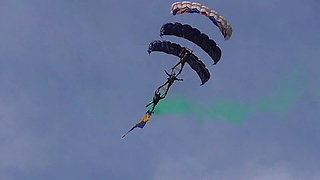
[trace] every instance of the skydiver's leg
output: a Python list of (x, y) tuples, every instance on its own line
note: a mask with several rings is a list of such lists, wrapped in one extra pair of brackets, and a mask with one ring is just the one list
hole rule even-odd
[(149, 103), (144, 107), (146, 107), (150, 106), (153, 102), (152, 100), (150, 103)]
[(154, 111), (156, 104), (154, 104), (152, 108), (151, 112), (154, 113)]
[(164, 96), (165, 98), (168, 93), (170, 88), (170, 86), (164, 94)]
[(167, 84), (168, 84), (168, 81), (165, 82), (165, 83), (160, 86), (159, 86), (157, 90), (161, 89), (163, 87)]
[(180, 60), (178, 63), (174, 65), (171, 69), (174, 70), (181, 62)]
[(169, 90), (168, 88), (166, 92), (165, 90), (164, 96), (165, 98)]
[(170, 84), (169, 82), (167, 89), (164, 94), (164, 96), (166, 96), (169, 90), (173, 83), (172, 81)]
[(183, 70), (185, 63), (182, 63), (181, 66), (181, 68), (177, 75), (181, 74), (182, 70)]

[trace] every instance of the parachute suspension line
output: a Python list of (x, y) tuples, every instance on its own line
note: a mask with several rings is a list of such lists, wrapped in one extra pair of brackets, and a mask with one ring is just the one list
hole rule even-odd
[[(181, 74), (177, 74), (177, 73), (179, 73), (181, 69), (176, 66), (179, 65), (175, 62), (177, 58), (178, 57), (172, 57), (171, 69), (171, 73), (173, 73), (175, 69), (177, 72), (175, 72), (177, 75), (175, 76), (177, 77)], [(178, 23), (180, 18), (180, 21), (183, 25), (184, 21), (184, 16), (178, 16)], [(183, 45), (184, 46), (186, 46), (187, 41), (185, 38)], [(180, 61), (180, 59), (177, 60)]]
[[(195, 20), (193, 21), (196, 21), (190, 24), (195, 24), (193, 23), (197, 22), (198, 18), (200, 15), (201, 14), (197, 14)], [(185, 39), (184, 42), (183, 46), (187, 46), (186, 45), (188, 41)], [(192, 50), (195, 48), (195, 45), (193, 45)], [(184, 24), (184, 22), (181, 23)]]
[[(208, 22), (206, 20), (200, 29), (204, 29), (205, 26)], [(194, 49), (196, 45), (194, 44), (192, 48), (193, 49)], [(198, 17), (198, 16), (201, 14), (198, 14), (197, 19)]]
[[(184, 16), (182, 14), (182, 19), (181, 24), (185, 24)], [(186, 46), (187, 41), (188, 40), (184, 39), (184, 43), (181, 45)], [(187, 21), (186, 20), (186, 22), (187, 22)]]
[[(180, 68), (178, 71), (177, 68), (172, 69), (176, 64), (177, 57), (173, 56), (171, 58), (172, 60), (170, 65), (171, 65), (170, 69), (172, 74), (173, 73), (175, 69), (176, 70), (179, 72)], [(176, 17), (174, 18), (179, 18), (181, 21), (182, 23), (184, 20), (183, 16), (177, 16), (179, 17), (173, 16), (172, 17), (172, 18)], [(180, 61), (180, 59), (177, 60)], [(164, 91), (166, 91), (165, 89)]]
[[(181, 64), (180, 68), (179, 68), (176, 63), (176, 66), (175, 66), (173, 70), (172, 68), (172, 72), (174, 72), (174, 70), (179, 71), (175, 74), (177, 74), (176, 77), (177, 77), (181, 74), (182, 74), (182, 70), (184, 69), (180, 69), (183, 68)], [(184, 40), (184, 41), (182, 45), (183, 45), (185, 48), (188, 41), (185, 37)], [(196, 21), (190, 24), (195, 24), (193, 23), (197, 22), (198, 18), (200, 15), (201, 14), (197, 14), (197, 15), (194, 21)], [(195, 45), (192, 45), (194, 46), (191, 48), (192, 52), (191, 50), (192, 54), (195, 50), (193, 49), (195, 49)], [(184, 16), (182, 16), (182, 20), (181, 23), (184, 24), (185, 24), (184, 21)], [(190, 48), (188, 47), (187, 48), (190, 52)], [(179, 73), (180, 71), (181, 73)]]
[(202, 29), (204, 29), (206, 25), (208, 22), (209, 21), (205, 21), (201, 28)]
[[(196, 17), (195, 21), (197, 21), (199, 16), (200, 16), (200, 13), (198, 13)], [(193, 51), (192, 52), (196, 51), (194, 50), (195, 48), (195, 45), (194, 43), (192, 49)]]
[[(185, 46), (186, 46), (187, 40), (185, 39), (182, 45)], [(184, 16), (182, 16), (182, 19), (181, 24), (184, 24)]]
[[(196, 46), (194, 43), (191, 49), (188, 47), (186, 48), (192, 53), (194, 53), (195, 49), (195, 45)], [(193, 21), (193, 22), (189, 24), (195, 24), (197, 21), (200, 15), (200, 14), (195, 15), (197, 16)], [(186, 46), (186, 45), (188, 41), (188, 40), (184, 38), (184, 41), (183, 46), (187, 47)], [(190, 78), (190, 74), (188, 73), (187, 72), (185, 77), (188, 79)], [(179, 72), (180, 72), (180, 68), (176, 67), (175, 69)], [(183, 24), (185, 24), (184, 21)], [(179, 73), (178, 75), (180, 75)]]

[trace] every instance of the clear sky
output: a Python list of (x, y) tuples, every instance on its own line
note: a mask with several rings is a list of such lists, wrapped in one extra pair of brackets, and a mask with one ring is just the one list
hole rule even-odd
[[(1, 0), (0, 5), (0, 150), (0, 180), (7, 180), (196, 180), (320, 180), (320, 130), (320, 78), (319, 73), (320, 29), (320, 2), (313, 0), (270, 0), (266, 1), (204, 0), (198, 2), (217, 11), (229, 21), (234, 31), (230, 40), (225, 41), (216, 27), (203, 16), (189, 15), (170, 16), (170, 6), (175, 1), (163, 0), (136, 0), (132, 1), (108, 0), (53, 0)], [(168, 69), (178, 61), (175, 57), (162, 53), (147, 54), (148, 45), (151, 41), (160, 39), (159, 30), (163, 24), (176, 21), (189, 24), (207, 34), (216, 41), (222, 52), (221, 61), (214, 67), (208, 55), (191, 43), (176, 37), (165, 37), (161, 38), (194, 48), (196, 55), (207, 65), (212, 77), (204, 86), (199, 87), (200, 81), (196, 73), (187, 66), (181, 76), (184, 80), (173, 85), (165, 101), (160, 102), (157, 112), (143, 129), (136, 129), (124, 139), (120, 137), (143, 116), (146, 104), (150, 101), (156, 88), (166, 80), (163, 70)]]

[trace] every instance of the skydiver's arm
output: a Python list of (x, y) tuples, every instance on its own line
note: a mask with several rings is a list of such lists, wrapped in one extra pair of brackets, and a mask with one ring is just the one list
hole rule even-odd
[(175, 75), (174, 80), (180, 81), (183, 81), (183, 79), (177, 78)]
[(170, 74), (165, 70), (164, 70), (167, 75), (170, 76)]

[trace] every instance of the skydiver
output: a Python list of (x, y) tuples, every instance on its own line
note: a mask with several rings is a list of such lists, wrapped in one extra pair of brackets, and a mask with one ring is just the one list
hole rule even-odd
[(158, 90), (167, 84), (168, 84), (168, 86), (164, 94), (164, 98), (166, 96), (170, 88), (176, 79), (178, 81), (183, 81), (183, 79), (177, 78), (177, 76), (175, 72), (173, 72), (170, 74), (165, 70), (164, 70), (165, 72), (168, 76), (167, 81), (163, 84), (160, 86), (159, 86), (157, 90), (160, 91)]
[(157, 105), (160, 100), (165, 98), (165, 96), (161, 96), (161, 92), (160, 94), (159, 90), (158, 88), (155, 92), (154, 96), (152, 101), (145, 106), (146, 107), (151, 106), (149, 105), (153, 104), (153, 106), (150, 114), (154, 113), (155, 106)]

